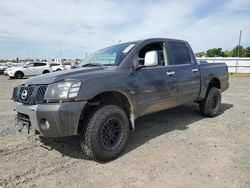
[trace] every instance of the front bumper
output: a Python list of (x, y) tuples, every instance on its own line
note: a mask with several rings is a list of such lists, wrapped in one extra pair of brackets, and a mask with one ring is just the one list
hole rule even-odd
[[(77, 135), (78, 133), (78, 126), (81, 114), (87, 102), (83, 101), (84, 102), (73, 102), (63, 103), (49, 104), (29, 105), (25, 105), (21, 103), (14, 102), (14, 107), (17, 113), (17, 124), (22, 123), (23, 119), (19, 117), (23, 116), (27, 117), (28, 120), (31, 125), (31, 128), (39, 132), (42, 136), (47, 137), (59, 137)], [(46, 121), (49, 125), (49, 129), (44, 129), (44, 125)]]
[(11, 77), (14, 77), (15, 76), (15, 72), (11, 71), (7, 71), (7, 75)]

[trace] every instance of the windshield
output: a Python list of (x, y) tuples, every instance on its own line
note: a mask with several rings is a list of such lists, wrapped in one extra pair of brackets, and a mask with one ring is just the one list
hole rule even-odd
[(81, 67), (87, 65), (92, 65), (115, 66), (119, 65), (124, 58), (128, 53), (135, 45), (135, 43), (123, 43), (125, 44), (121, 44), (102, 49), (96, 52), (91, 55), (86, 59), (81, 62), (77, 67)]

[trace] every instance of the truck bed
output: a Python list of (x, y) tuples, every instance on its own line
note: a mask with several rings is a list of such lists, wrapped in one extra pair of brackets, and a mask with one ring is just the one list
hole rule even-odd
[(206, 95), (206, 92), (208, 87), (209, 81), (213, 78), (219, 79), (221, 92), (223, 92), (229, 87), (228, 74), (228, 69), (226, 64), (224, 63), (205, 63), (203, 64), (199, 64), (200, 73), (201, 83), (201, 89), (198, 101), (204, 99)]

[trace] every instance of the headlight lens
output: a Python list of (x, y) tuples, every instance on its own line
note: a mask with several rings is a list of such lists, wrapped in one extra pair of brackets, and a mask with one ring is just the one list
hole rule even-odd
[(59, 82), (52, 84), (50, 84), (47, 88), (44, 98), (46, 100), (56, 100), (71, 99), (77, 96), (80, 89), (81, 83), (80, 81), (62, 81), (64, 82)]

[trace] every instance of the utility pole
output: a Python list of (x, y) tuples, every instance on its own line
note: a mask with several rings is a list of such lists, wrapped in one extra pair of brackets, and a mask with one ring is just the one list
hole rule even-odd
[(59, 43), (60, 47), (59, 52), (60, 58), (62, 61), (62, 44), (60, 39), (60, 45)]
[(241, 39), (242, 31), (240, 31), (239, 39), (238, 50), (238, 57), (240, 57), (240, 49)]
[(240, 53), (240, 49), (241, 39), (242, 31), (240, 30), (239, 40), (238, 47), (238, 55), (237, 53), (238, 59), (236, 60), (236, 64), (235, 73), (239, 72), (238, 71), (239, 62), (237, 61), (239, 61)]

